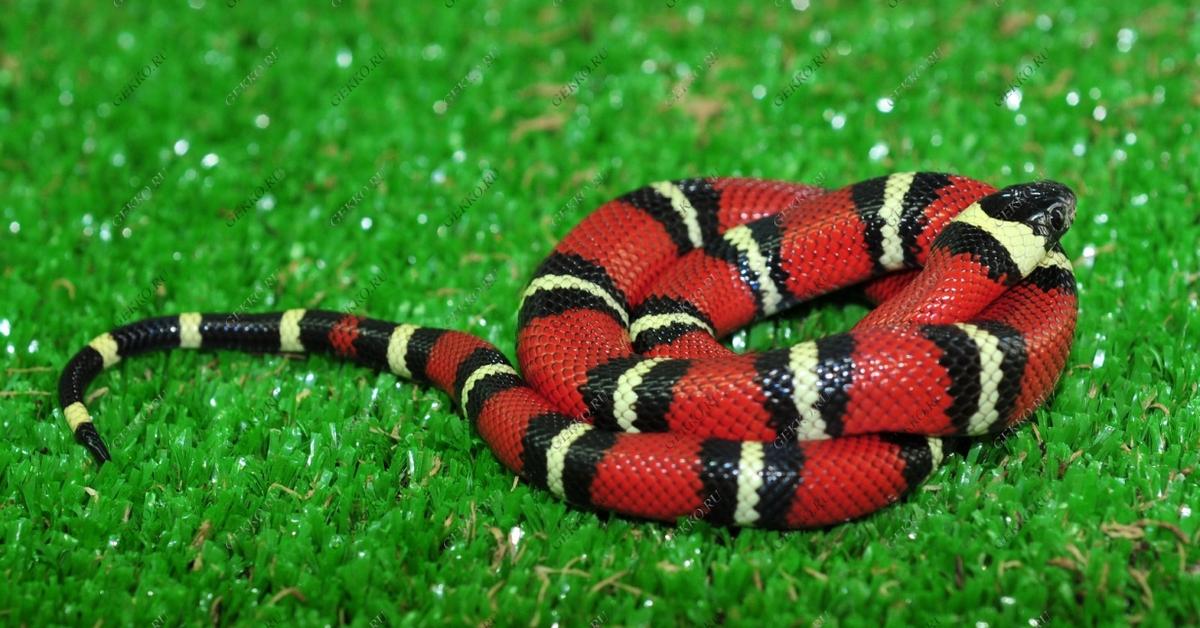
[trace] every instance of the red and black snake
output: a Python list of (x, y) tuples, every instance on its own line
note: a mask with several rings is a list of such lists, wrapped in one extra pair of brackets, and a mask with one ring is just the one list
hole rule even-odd
[[(517, 352), (523, 375), (492, 345), (469, 334), (317, 310), (248, 315), (190, 313), (138, 321), (99, 336), (72, 358), (60, 379), (60, 403), (75, 437), (101, 465), (111, 457), (83, 403), (85, 388), (101, 370), (142, 351), (180, 347), (328, 353), (437, 387), (453, 398), (502, 463), (529, 482), (575, 504), (669, 522), (689, 515), (720, 524), (782, 528), (822, 526), (859, 517), (896, 501), (926, 478), (943, 460), (943, 438), (997, 433), (1028, 416), (1051, 392), (1065, 364), (1077, 315), (1074, 275), (1058, 241), (1074, 219), (1076, 198), (1066, 186), (1046, 180), (999, 189), (956, 174), (897, 173), (832, 190), (785, 182), (735, 178), (692, 179), (652, 184), (606, 203), (571, 230), (536, 271), (519, 310)], [(813, 296), (859, 283), (878, 305), (852, 331), (761, 353), (735, 354), (716, 339)]]

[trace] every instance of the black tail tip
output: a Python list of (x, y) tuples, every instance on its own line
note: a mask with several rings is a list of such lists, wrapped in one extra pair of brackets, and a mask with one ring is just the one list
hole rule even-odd
[(87, 449), (97, 464), (97, 466), (101, 466), (112, 458), (103, 441), (92, 423), (89, 422), (80, 424), (75, 432), (75, 439)]

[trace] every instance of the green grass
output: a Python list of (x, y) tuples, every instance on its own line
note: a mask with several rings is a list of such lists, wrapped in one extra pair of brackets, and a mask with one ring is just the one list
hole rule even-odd
[[(0, 453), (0, 624), (189, 624), (260, 622), (514, 625), (747, 624), (764, 614), (791, 625), (1108, 623), (1195, 624), (1200, 610), (1200, 425), (1198, 157), (1200, 30), (1190, 4), (1088, 3), (1053, 9), (1031, 2), (960, 4), (816, 2), (803, 12), (771, 3), (735, 10), (680, 0), (592, 10), (577, 2), (423, 3), (421, 8), (355, 0), (267, 10), (256, 3), (192, 0), (193, 9), (129, 0), (119, 6), (6, 1), (0, 28), (0, 364), (4, 436)], [(591, 206), (653, 180), (720, 173), (843, 183), (907, 169), (949, 170), (1004, 184), (1046, 176), (1068, 183), (1080, 194), (1080, 218), (1064, 242), (1077, 262), (1082, 313), (1069, 367), (1054, 400), (1006, 439), (975, 444), (966, 457), (955, 457), (909, 500), (861, 521), (809, 533), (737, 532), (688, 523), (676, 528), (579, 511), (513, 480), (439, 393), (331, 360), (182, 352), (129, 360), (96, 381), (92, 408), (117, 460), (99, 473), (71, 438), (52, 393), (60, 367), (87, 340), (129, 316), (292, 307), (355, 308), (376, 317), (471, 330), (513, 354), (517, 295), (540, 258)], [(786, 316), (734, 337), (735, 345), (762, 349), (847, 327), (863, 310), (821, 306), (812, 317)], [(1029, 64), (1018, 111), (995, 104)], [(876, 104), (897, 90), (893, 111)]]

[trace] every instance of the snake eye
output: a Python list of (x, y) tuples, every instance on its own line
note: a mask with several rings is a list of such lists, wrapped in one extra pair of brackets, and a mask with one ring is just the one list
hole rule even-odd
[(1061, 207), (1056, 207), (1050, 211), (1049, 218), (1051, 228), (1055, 231), (1062, 231), (1065, 227), (1065, 217)]
[(1044, 223), (1050, 232), (1059, 234), (1064, 233), (1069, 224), (1068, 208), (1061, 202), (1055, 202), (1045, 209), (1043, 216)]

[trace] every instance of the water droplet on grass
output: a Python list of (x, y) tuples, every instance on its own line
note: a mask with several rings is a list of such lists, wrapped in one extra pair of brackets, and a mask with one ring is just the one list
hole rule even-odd
[(203, 157), (201, 161), (201, 165), (205, 168), (211, 169), (212, 168), (219, 163), (219, 156), (214, 153), (208, 153)]
[(1089, 244), (1084, 247), (1082, 254), (1083, 262), (1086, 267), (1091, 268), (1094, 264), (1095, 259), (1097, 252), (1097, 248), (1093, 245)]
[(1123, 28), (1118, 31), (1117, 42), (1117, 48), (1121, 53), (1129, 52), (1136, 41), (1137, 37), (1136, 31), (1128, 28)]
[(1098, 121), (1102, 121), (1106, 118), (1107, 114), (1106, 108), (1102, 105), (1097, 105), (1093, 110), (1093, 118)]
[(1078, 92), (1073, 90), (1068, 92), (1066, 96), (1066, 101), (1068, 105), (1073, 107), (1078, 105), (1080, 101), (1080, 96)]
[(869, 151), (869, 158), (873, 161), (879, 161), (888, 155), (889, 149), (886, 143), (882, 142), (878, 142), (872, 146)]
[(1019, 109), (1023, 98), (1023, 94), (1019, 88), (1014, 88), (1005, 94), (1004, 101), (1005, 106), (1010, 110), (1015, 111)]
[(1093, 357), (1092, 366), (1095, 369), (1100, 368), (1104, 365), (1106, 356), (1105, 350), (1101, 348), (1097, 350)]
[(338, 67), (345, 68), (349, 67), (353, 61), (353, 55), (351, 51), (344, 49), (338, 51), (336, 58), (336, 63)]

